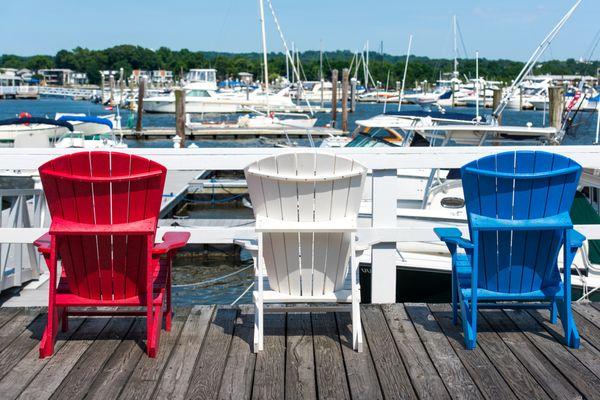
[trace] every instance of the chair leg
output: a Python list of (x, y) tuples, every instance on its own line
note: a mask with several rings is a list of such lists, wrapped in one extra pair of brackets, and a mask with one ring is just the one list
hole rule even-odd
[(359, 302), (352, 302), (352, 321), (353, 343), (353, 347), (355, 351), (359, 352), (359, 353), (363, 351), (363, 346), (362, 327), (361, 320)]
[(255, 299), (255, 310), (254, 333), (254, 352), (256, 353), (263, 350), (264, 334), (264, 314), (263, 305), (261, 301)]
[(457, 279), (453, 270), (452, 273), (452, 282), (451, 286), (452, 294), (452, 302), (453, 318), (452, 320), (454, 325), (458, 325), (458, 304), (457, 300), (458, 294), (458, 290)]
[(167, 277), (166, 299), (165, 324), (165, 329), (167, 332), (171, 330), (172, 320), (172, 313), (171, 290), (171, 276), (170, 263), (169, 265), (169, 269)]
[(68, 309), (67, 307), (63, 307), (61, 310), (61, 328), (62, 332), (67, 332), (68, 330)]
[(471, 311), (468, 302), (464, 299), (461, 303), (461, 316), (463, 328), (465, 345), (466, 349), (471, 350), (475, 349), (476, 345), (477, 335), (477, 321), (475, 320), (473, 321), (471, 317)]
[(565, 343), (570, 347), (575, 349), (579, 348), (580, 344), (580, 337), (572, 314), (571, 305), (564, 301), (559, 300), (557, 305), (558, 313), (560, 317), (564, 332), (565, 336)]
[(44, 358), (52, 356), (54, 351), (54, 346), (56, 338), (58, 331), (58, 313), (55, 307), (51, 301), (48, 308), (47, 324), (42, 337), (39, 350), (39, 354), (40, 358)]
[(558, 313), (556, 300), (555, 299), (552, 303), (551, 308), (551, 314), (550, 321), (552, 324), (556, 324), (557, 322), (557, 313)]

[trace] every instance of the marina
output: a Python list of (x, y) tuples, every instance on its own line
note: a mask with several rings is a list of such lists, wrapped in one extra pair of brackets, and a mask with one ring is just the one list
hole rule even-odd
[[(596, 399), (600, 385), (600, 81), (598, 5), (587, 0), (571, 0), (562, 5), (504, 3), (481, 6), (458, 0), (439, 7), (424, 3), (404, 4), (388, 1), (356, 11), (339, 0), (318, 4), (289, 4), (276, 0), (222, 4), (175, 0), (168, 18), (155, 0), (149, 0), (143, 10), (123, 2), (100, 31), (81, 7), (71, 9), (68, 19), (58, 13), (28, 14), (32, 24), (0, 53), (0, 399)], [(15, 7), (7, 5), (2, 32), (17, 31)], [(55, 28), (63, 24), (77, 35), (64, 35)], [(148, 35), (148, 28), (162, 28), (161, 35)]]

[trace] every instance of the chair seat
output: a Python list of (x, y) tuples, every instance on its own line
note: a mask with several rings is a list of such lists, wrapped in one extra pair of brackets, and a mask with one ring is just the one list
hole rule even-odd
[[(263, 302), (266, 303), (319, 303), (324, 302), (328, 303), (332, 302), (341, 303), (352, 303), (352, 290), (340, 290), (324, 295), (308, 296), (284, 294), (273, 290), (267, 290), (263, 291)], [(253, 292), (254, 297), (258, 296), (258, 291)]]
[[(556, 286), (547, 287), (542, 289), (529, 292), (517, 293), (505, 293), (493, 291), (485, 289), (477, 289), (477, 299), (480, 301), (548, 301), (563, 296), (563, 286), (562, 283)], [(472, 288), (464, 288), (461, 281), (461, 294), (464, 299), (472, 299)]]
[[(61, 306), (77, 305), (80, 306), (142, 306), (146, 305), (146, 295), (142, 294), (122, 299), (92, 299), (72, 294), (70, 290), (67, 276), (63, 274), (60, 279), (57, 289), (56, 305)], [(154, 291), (153, 298), (153, 305), (162, 305), (167, 282), (168, 267), (168, 263), (167, 259), (159, 259), (154, 259), (153, 284)]]

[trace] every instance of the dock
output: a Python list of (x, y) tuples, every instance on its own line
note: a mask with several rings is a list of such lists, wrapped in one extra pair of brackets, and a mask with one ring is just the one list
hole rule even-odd
[(59, 333), (55, 356), (38, 360), (38, 345), (46, 319), (45, 308), (0, 308), (0, 391), (3, 399), (144, 399), (370, 399), (487, 399), (598, 398), (600, 383), (600, 308), (599, 304), (575, 305), (575, 316), (582, 338), (581, 349), (573, 350), (561, 345), (561, 327), (548, 323), (548, 313), (540, 311), (485, 311), (481, 313), (478, 347), (472, 351), (464, 350), (461, 327), (452, 325), (449, 304), (414, 304), (363, 305), (361, 310), (365, 336), (364, 352), (352, 351), (349, 313), (330, 313), (268, 314), (265, 321), (265, 350), (257, 354), (252, 353), (253, 310), (251, 306), (196, 306), (192, 308), (177, 308), (171, 332), (162, 332), (158, 358), (147, 358), (144, 352), (144, 319), (129, 317), (72, 317), (68, 332)]
[[(285, 127), (263, 128), (242, 128), (220, 127), (218, 125), (205, 128), (186, 129), (186, 136), (191, 139), (248, 139), (264, 137), (273, 138), (307, 138), (309, 135), (315, 138), (320, 138), (343, 135), (342, 131), (337, 129), (324, 127), (314, 127), (309, 129), (303, 128)], [(147, 139), (170, 139), (176, 134), (175, 129), (166, 127), (157, 127), (155, 128), (145, 128), (141, 133), (141, 137)], [(123, 137), (127, 139), (139, 139), (140, 133), (133, 131), (124, 131)]]

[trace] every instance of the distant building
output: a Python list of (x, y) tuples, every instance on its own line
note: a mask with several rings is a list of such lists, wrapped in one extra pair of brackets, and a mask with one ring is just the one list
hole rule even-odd
[(72, 79), (75, 85), (85, 85), (89, 83), (87, 73), (78, 72), (74, 72), (72, 76)]
[(144, 70), (134, 69), (130, 77), (130, 82), (139, 83), (140, 79), (141, 78), (143, 78), (147, 80), (145, 81), (149, 81), (151, 77), (151, 73), (148, 71)]
[(154, 70), (151, 74), (151, 80), (153, 83), (162, 84), (168, 84), (173, 83), (173, 73), (172, 71), (162, 70)]
[(63, 86), (72, 84), (70, 81), (70, 77), (73, 71), (69, 69), (38, 69), (38, 74), (42, 76), (43, 79), (47, 85), (52, 85)]

